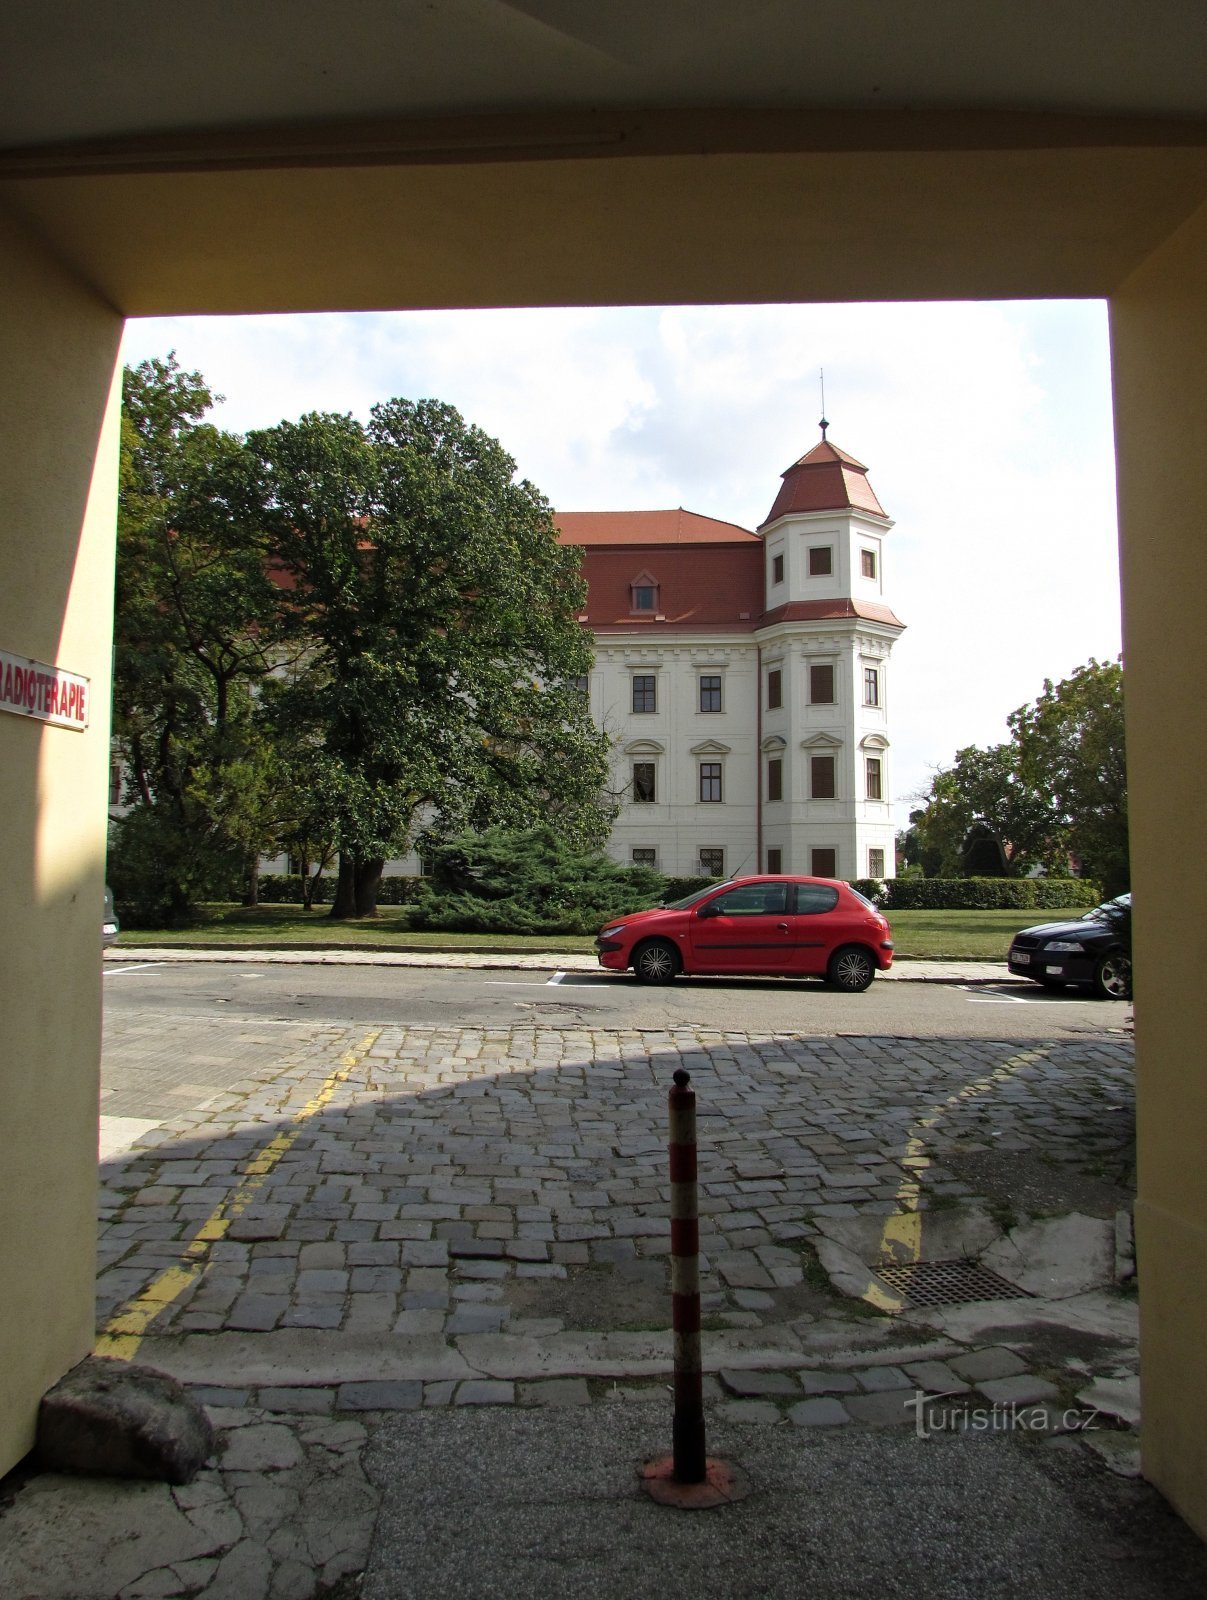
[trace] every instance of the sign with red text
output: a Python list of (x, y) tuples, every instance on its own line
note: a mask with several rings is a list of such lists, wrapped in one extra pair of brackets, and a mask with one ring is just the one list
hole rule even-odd
[(88, 726), (89, 708), (89, 679), (50, 665), (0, 650), (0, 711), (32, 718), (76, 731), (82, 731)]

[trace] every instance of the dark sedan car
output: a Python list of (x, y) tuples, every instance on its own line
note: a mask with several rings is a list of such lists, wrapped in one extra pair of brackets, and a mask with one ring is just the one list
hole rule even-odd
[(1069, 985), (1090, 986), (1099, 998), (1130, 999), (1132, 982), (1129, 930), (1124, 926), (1130, 916), (1131, 895), (1123, 895), (1088, 912), (1079, 920), (1045, 924), (1023, 930), (1014, 937), (1007, 963), (1012, 974), (1032, 979), (1052, 989)]

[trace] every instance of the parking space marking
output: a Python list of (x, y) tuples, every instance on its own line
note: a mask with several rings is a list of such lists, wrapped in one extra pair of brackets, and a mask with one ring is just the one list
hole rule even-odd
[[(907, 1170), (894, 1198), (899, 1210), (885, 1218), (878, 1254), (881, 1261), (903, 1263), (918, 1262), (922, 1257), (923, 1212), (919, 1205), (922, 1192), (921, 1174), (932, 1164), (926, 1153), (926, 1136), (961, 1102), (980, 1097), (1007, 1080), (1018, 1070), (1048, 1056), (1046, 1047), (1022, 1051), (1008, 1058), (990, 1073), (957, 1091), (935, 1106), (930, 1114), (917, 1120), (904, 1152), (897, 1162)], [(861, 1298), (882, 1311), (895, 1314), (905, 1308), (905, 1300), (897, 1295), (887, 1295), (872, 1283)]]
[(106, 964), (103, 970), (103, 977), (107, 978), (116, 975), (166, 966), (170, 963), (160, 962), (145, 962), (145, 963), (113, 965)]
[(225, 1238), (230, 1225), (251, 1202), (272, 1171), (296, 1140), (304, 1123), (320, 1111), (380, 1037), (382, 1029), (373, 1029), (355, 1046), (344, 1053), (336, 1071), (328, 1075), (315, 1095), (292, 1116), (292, 1128), (279, 1132), (246, 1162), (239, 1186), (229, 1200), (222, 1202), (199, 1227), (182, 1251), (182, 1259), (157, 1275), (142, 1293), (126, 1304), (107, 1322), (95, 1345), (95, 1354), (132, 1361), (153, 1320), (188, 1289), (205, 1270), (212, 1245)]

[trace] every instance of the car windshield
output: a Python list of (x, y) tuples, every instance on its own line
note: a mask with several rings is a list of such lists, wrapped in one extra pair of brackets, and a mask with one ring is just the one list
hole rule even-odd
[(718, 889), (724, 887), (723, 883), (719, 882), (710, 884), (678, 900), (660, 902), (663, 909), (687, 909), (706, 896), (713, 893)]
[(1088, 920), (1109, 923), (1123, 912), (1130, 911), (1131, 907), (1131, 893), (1126, 893), (1111, 900), (1103, 903), (1084, 914), (1082, 920)]

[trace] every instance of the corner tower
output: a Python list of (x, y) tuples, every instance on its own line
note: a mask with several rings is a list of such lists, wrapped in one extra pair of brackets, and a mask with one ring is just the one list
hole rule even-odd
[(757, 634), (760, 659), (760, 830), (764, 871), (793, 871), (850, 879), (894, 875), (890, 717), (893, 689), (888, 658), (904, 626), (885, 602), (885, 544), (892, 524), (868, 481), (866, 466), (827, 440), (824, 421), (821, 441), (783, 473), (781, 487), (763, 526), (765, 609)]

